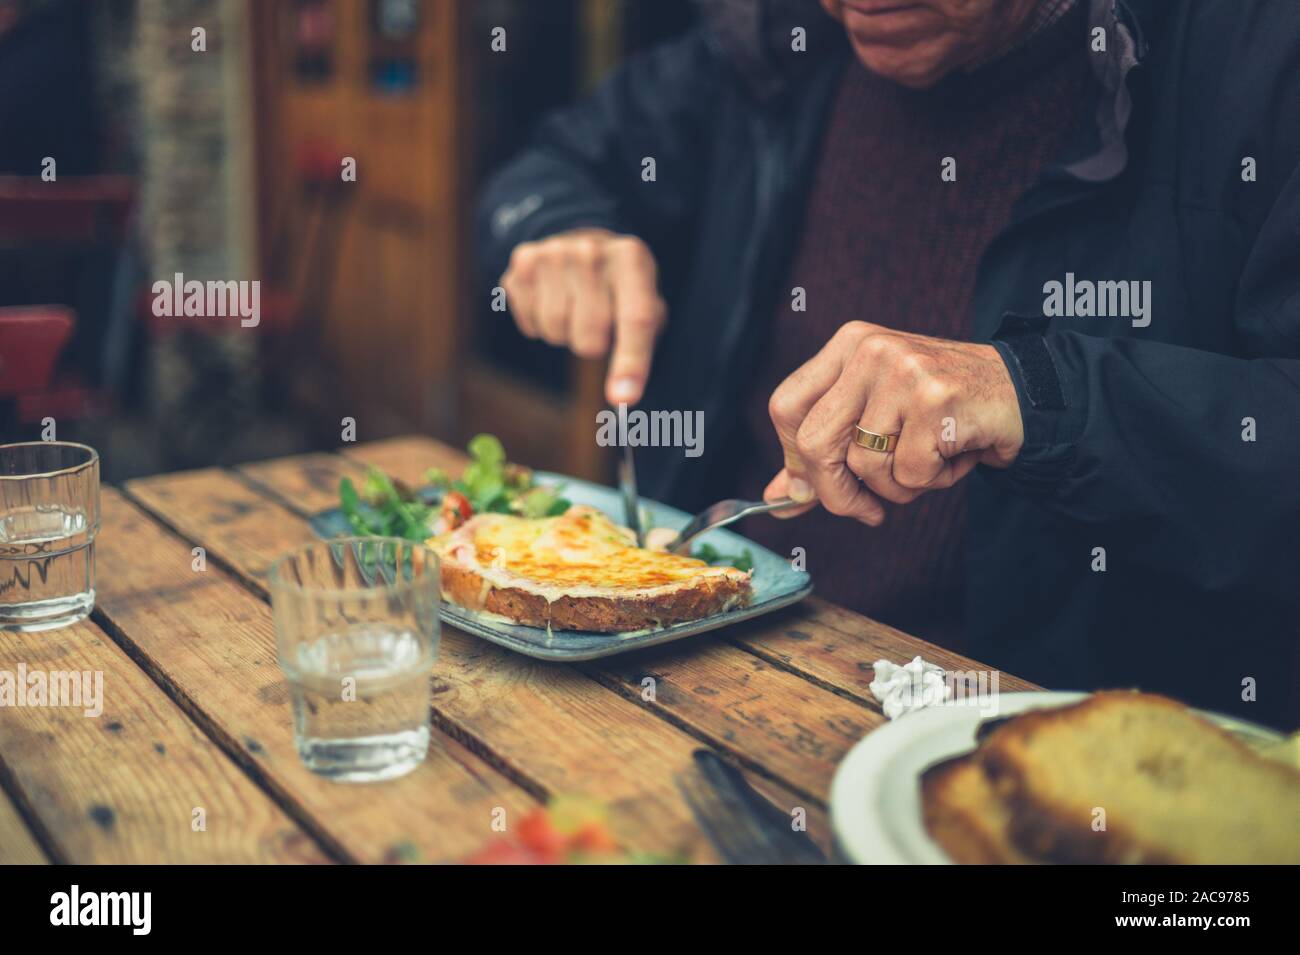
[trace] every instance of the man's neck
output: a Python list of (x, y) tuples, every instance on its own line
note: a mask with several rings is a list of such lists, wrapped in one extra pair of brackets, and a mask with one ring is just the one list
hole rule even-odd
[(971, 72), (1000, 58), (1018, 48), (1062, 19), (1080, 0), (1039, 0), (1020, 29), (1013, 38), (993, 52), (969, 64), (964, 68), (964, 72)]

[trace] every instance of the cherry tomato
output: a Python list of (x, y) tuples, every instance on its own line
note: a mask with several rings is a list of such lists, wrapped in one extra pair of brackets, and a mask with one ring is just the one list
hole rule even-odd
[(473, 515), (472, 505), (465, 495), (455, 491), (447, 491), (443, 498), (440, 515), (446, 523), (449, 529), (456, 529)]
[(604, 824), (598, 821), (583, 823), (568, 839), (568, 848), (573, 851), (596, 854), (612, 854), (618, 851), (618, 845), (609, 831)]
[(549, 859), (560, 860), (565, 853), (566, 841), (565, 835), (555, 828), (545, 809), (539, 808), (529, 813), (520, 823), (518, 829), (518, 836), (523, 845)]

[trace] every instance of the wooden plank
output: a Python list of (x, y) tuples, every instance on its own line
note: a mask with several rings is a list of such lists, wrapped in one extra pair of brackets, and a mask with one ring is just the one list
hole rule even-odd
[(339, 503), (339, 482), (345, 476), (356, 479), (365, 474), (365, 467), (362, 463), (338, 454), (324, 453), (301, 455), (242, 465), (235, 470), (265, 494), (272, 497), (300, 515), (307, 515), (337, 507)]
[[(633, 843), (639, 848), (689, 852), (701, 848), (700, 837), (674, 787), (673, 772), (686, 768), (695, 742), (572, 669), (538, 664), (445, 627), (441, 658), (435, 669), (434, 710), (515, 774), (547, 794), (580, 792), (610, 801), (629, 841), (649, 835), (654, 841)], [(252, 587), (265, 594), (264, 571), (275, 555), (313, 538), (305, 522), (232, 475), (212, 470), (131, 481), (129, 492), (183, 534), (228, 562)], [(257, 550), (249, 552), (249, 541), (256, 541)]]
[[(550, 794), (578, 792), (610, 802), (614, 810), (614, 823), (629, 845), (648, 850), (702, 852), (701, 836), (677, 790), (674, 776), (690, 768), (690, 753), (699, 745), (695, 738), (654, 717), (643, 705), (608, 689), (576, 669), (531, 660), (445, 627), (441, 659), (435, 669), (434, 709), (442, 721), (534, 789)], [(250, 586), (264, 593), (262, 574), (273, 555), (312, 538), (303, 519), (265, 497), (244, 480), (217, 470), (131, 482), (130, 493), (188, 538), (197, 541), (238, 570)], [(249, 553), (248, 542), (260, 539), (260, 552)], [(802, 798), (796, 793), (785, 793), (784, 803)]]
[(14, 804), (4, 792), (0, 790), (0, 865), (39, 865), (48, 864), (49, 860), (32, 833), (23, 820)]
[(339, 449), (340, 453), (367, 466), (377, 467), (388, 474), (418, 486), (424, 472), (431, 466), (439, 467), (454, 475), (467, 463), (467, 457), (462, 451), (430, 438), (419, 436), (403, 436), (381, 441), (355, 445), (346, 445)]
[[(264, 579), (273, 560), (290, 546), (310, 539), (301, 532), (283, 536), (279, 542), (288, 546), (268, 547), (268, 530), (273, 533), (282, 529), (266, 525), (274, 520), (280, 509), (272, 502), (255, 494), (226, 495), (207, 501), (201, 514), (189, 514), (183, 505), (197, 498), (201, 499), (212, 484), (231, 480), (228, 473), (216, 467), (131, 481), (126, 484), (127, 491), (157, 512), (168, 515), (167, 523), (187, 538), (198, 540), (187, 531), (190, 526), (210, 529), (212, 538), (220, 540), (222, 560), (259, 580)], [(124, 526), (133, 530), (144, 527), (146, 523), (136, 515), (134, 520), (128, 519)], [(196, 584), (197, 578), (191, 573), (177, 581), (187, 588)], [(133, 569), (147, 577), (153, 569), (142, 561)], [(188, 557), (184, 562), (187, 569), (191, 561)]]
[(0, 669), (33, 688), (37, 677), (48, 685), (52, 672), (78, 677), (90, 673), (92, 689), (102, 679), (99, 716), (88, 715), (85, 698), (76, 705), (13, 705), (0, 710), (0, 743), (6, 788), (14, 792), (48, 838), (61, 860), (79, 863), (202, 863), (327, 862), (329, 857), (228, 758), (194, 724), (96, 624), (85, 622), (62, 630), (32, 634), (0, 633)]
[(903, 664), (920, 655), (952, 672), (992, 674), (996, 673), (999, 693), (1042, 689), (1038, 685), (912, 636), (813, 596), (798, 605), (770, 618), (755, 620), (727, 633), (729, 640), (778, 665), (789, 667), (826, 686), (877, 706), (868, 687), (874, 676), (873, 663), (881, 658)]
[[(885, 718), (853, 699), (846, 699), (720, 639), (718, 634), (707, 634), (667, 648), (613, 658), (582, 666), (594, 678), (735, 757), (742, 765), (777, 778), (792, 791), (817, 802), (826, 802), (833, 771), (849, 748)], [(346, 463), (330, 474), (326, 464), (315, 456), (267, 463), (246, 470), (250, 477), (299, 514), (307, 514), (333, 504), (321, 492), (352, 468)], [(347, 458), (376, 466), (414, 485), (428, 466), (436, 465), (455, 472), (464, 463), (463, 455), (435, 442), (418, 439), (397, 439), (349, 449)], [(644, 692), (647, 680), (653, 680), (657, 691), (653, 696)]]
[[(365, 473), (365, 462), (340, 454), (309, 454), (243, 465), (236, 469), (254, 486), (296, 512), (305, 515), (336, 507), (339, 481), (344, 476), (355, 478)], [(810, 801), (786, 786), (748, 770), (747, 777), (759, 792), (788, 814), (800, 809), (807, 817), (809, 835), (829, 854), (832, 843), (828, 816), (817, 801)], [(388, 463), (399, 463), (410, 454), (410, 439), (400, 438), (364, 446), (376, 453), (376, 459)], [(638, 698), (643, 695), (644, 689), (639, 678), (618, 680), (620, 691)], [(463, 465), (464, 457), (457, 452), (451, 451), (435, 459), (444, 462), (441, 466), (454, 469)], [(416, 439), (416, 454), (421, 453), (427, 446), (425, 439)], [(646, 656), (645, 671), (655, 669), (653, 658)], [(670, 683), (669, 693), (677, 692)], [(658, 672), (664, 668), (661, 658)], [(446, 446), (433, 442), (438, 449)]]
[(823, 804), (828, 800), (831, 777), (848, 749), (886, 718), (854, 701), (847, 700), (720, 640), (715, 635), (705, 634), (665, 648), (612, 657), (581, 665), (631, 698), (644, 700), (661, 715), (733, 754), (742, 762), (777, 777), (795, 792)]
[[(409, 776), (377, 786), (341, 785), (315, 776), (301, 764), (293, 745), (288, 687), (277, 664), (271, 615), (267, 605), (213, 564), (195, 572), (190, 544), (169, 532), (111, 489), (103, 490), (103, 530), (97, 543), (100, 574), (97, 606), (107, 624), (149, 672), (186, 706), (187, 711), (337, 855), (362, 861), (447, 861), (464, 857), (492, 837), (492, 813), (499, 807), (507, 810), (507, 818), (534, 805), (532, 797), (445, 734), (437, 731), (426, 762)], [(248, 521), (271, 520), (279, 510), (268, 502), (264, 512), (239, 507), (229, 499), (213, 499), (210, 504), (225, 522), (216, 526), (246, 545), (239, 555), (266, 564), (261, 553), (247, 545), (256, 536), (244, 530)], [(189, 475), (180, 477), (178, 486), (202, 493), (202, 482)]]

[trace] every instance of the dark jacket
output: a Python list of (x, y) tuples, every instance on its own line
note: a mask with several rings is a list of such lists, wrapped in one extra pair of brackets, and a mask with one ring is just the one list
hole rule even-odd
[[(1300, 5), (1290, 0), (1130, 0), (1115, 7), (1095, 0), (1088, 14), (1107, 31), (1107, 54), (1097, 62), (1104, 90), (1096, 104), (1082, 104), (1074, 142), (1018, 202), (1012, 222), (984, 253), (972, 306), (974, 339), (995, 342), (1007, 361), (1020, 397), (1027, 442), (1011, 470), (978, 470), (971, 478), (967, 625), (974, 657), (1054, 688), (1137, 686), (1279, 725), (1298, 724), (1296, 651), (1300, 638), (1300, 64)], [(690, 506), (725, 494), (731, 427), (792, 250), (829, 101), (848, 56), (842, 40), (819, 37), (803, 55), (771, 52), (743, 63), (732, 51), (737, 38), (707, 28), (628, 63), (587, 102), (546, 119), (533, 146), (494, 178), (481, 202), (481, 254), (489, 275), (498, 276), (515, 244), (588, 223), (640, 235), (659, 257), (670, 321), (659, 345), (646, 407), (704, 410), (707, 454), (695, 460), (667, 451), (643, 454), (642, 492)], [(1044, 318), (1045, 282), (1065, 282), (1068, 272), (1083, 280), (1150, 280), (1153, 306), (1148, 327), (1120, 318)], [(656, 158), (657, 181), (640, 181), (644, 156)], [(1253, 159), (1254, 182), (1242, 177)]]

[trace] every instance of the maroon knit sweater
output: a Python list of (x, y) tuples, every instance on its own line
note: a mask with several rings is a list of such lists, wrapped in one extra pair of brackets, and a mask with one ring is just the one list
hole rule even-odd
[[(1083, 21), (1073, 14), (1048, 28), (1028, 45), (968, 75), (953, 77), (933, 91), (906, 90), (874, 75), (855, 62), (849, 65), (831, 109), (791, 270), (776, 304), (773, 328), (745, 410), (752, 450), (741, 471), (743, 492), (756, 496), (782, 465), (781, 451), (766, 411), (769, 395), (787, 375), (815, 355), (842, 323), (857, 319), (921, 334), (954, 339), (970, 339), (970, 307), (978, 263), (987, 244), (1009, 221), (1012, 205), (1064, 146), (1066, 136), (1095, 101)], [(780, 554), (802, 546), (819, 594), (868, 616), (960, 650), (965, 491), (960, 487), (931, 493), (904, 507), (889, 505), (885, 524), (877, 529), (818, 510), (793, 520), (751, 519), (743, 530)], [(792, 311), (790, 289), (806, 289), (806, 312)], [(956, 182), (941, 181), (942, 158), (956, 159)]]

